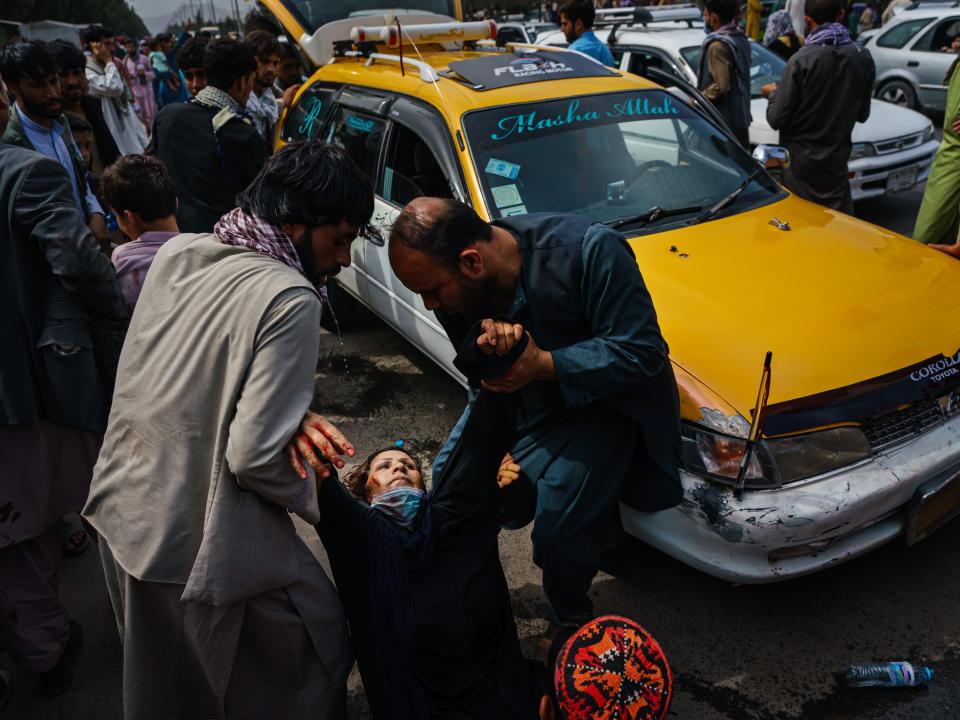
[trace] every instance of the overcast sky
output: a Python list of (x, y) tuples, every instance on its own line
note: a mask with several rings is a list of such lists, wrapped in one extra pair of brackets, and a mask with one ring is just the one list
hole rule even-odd
[(141, 17), (154, 17), (174, 12), (181, 4), (184, 0), (127, 0)]

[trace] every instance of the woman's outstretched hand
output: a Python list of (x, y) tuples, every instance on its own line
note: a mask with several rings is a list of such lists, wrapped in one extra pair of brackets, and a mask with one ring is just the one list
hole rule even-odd
[(341, 456), (354, 457), (356, 453), (354, 448), (344, 435), (325, 417), (308, 411), (301, 422), (300, 428), (285, 448), (294, 470), (302, 478), (306, 478), (307, 474), (303, 461), (313, 468), (319, 478), (329, 477), (330, 473), (329, 468), (331, 464), (338, 469), (344, 468), (345, 463)]

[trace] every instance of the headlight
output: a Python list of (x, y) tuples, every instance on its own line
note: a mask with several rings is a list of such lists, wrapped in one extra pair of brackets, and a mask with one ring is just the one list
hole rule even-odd
[[(857, 428), (835, 428), (791, 437), (762, 440), (757, 443), (746, 473), (745, 487), (752, 489), (769, 489), (819, 475), (854, 463), (871, 456), (869, 443), (862, 431)], [(740, 463), (746, 448), (746, 440), (711, 431), (690, 423), (683, 423), (682, 460), (688, 471), (728, 485), (735, 485)]]
[(924, 132), (923, 137), (923, 143), (929, 142), (935, 139), (935, 130), (933, 124), (931, 123)]
[(850, 156), (851, 161), (866, 157), (875, 156), (876, 152), (872, 143), (853, 143), (852, 150)]
[(870, 444), (863, 432), (859, 428), (844, 427), (810, 433), (787, 438), (781, 438), (764, 441), (766, 448), (773, 458), (780, 476), (781, 483), (786, 484), (825, 473), (854, 463), (871, 456)]
[[(689, 423), (683, 423), (682, 436), (682, 458), (684, 466), (689, 472), (712, 479), (723, 484), (735, 485), (740, 463), (746, 448), (746, 439), (713, 432)], [(773, 488), (779, 485), (778, 476), (762, 443), (757, 443), (746, 472), (745, 486), (752, 489)]]

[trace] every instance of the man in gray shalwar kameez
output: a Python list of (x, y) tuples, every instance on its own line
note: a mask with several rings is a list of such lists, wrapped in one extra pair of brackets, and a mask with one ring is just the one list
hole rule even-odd
[(334, 718), (342, 713), (346, 679), (352, 660), (342, 607), (334, 587), (295, 531), (290, 512), (313, 524), (320, 521), (314, 475), (296, 475), (283, 451), (311, 403), (319, 344), (321, 300), (311, 280), (320, 282), (350, 262), (350, 244), (372, 215), (373, 197), (368, 180), (338, 147), (308, 141), (279, 150), (238, 199), (240, 207), (223, 216), (212, 234), (186, 234), (170, 239), (158, 253), (143, 288), (120, 361), (116, 393), (85, 516), (98, 531), (105, 573), (124, 648), (123, 709), (127, 720), (154, 718)]

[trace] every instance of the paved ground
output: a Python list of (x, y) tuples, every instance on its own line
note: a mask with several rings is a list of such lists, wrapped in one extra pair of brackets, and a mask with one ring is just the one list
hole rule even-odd
[[(960, 717), (960, 566), (953, 560), (960, 555), (960, 521), (911, 549), (896, 542), (868, 556), (816, 576), (773, 586), (734, 586), (705, 576), (633, 540), (610, 553), (593, 588), (597, 610), (628, 615), (641, 621), (663, 644), (678, 678), (671, 717), (699, 720), (842, 720), (943, 719)], [(332, 417), (362, 451), (403, 438), (432, 456), (459, 413), (465, 395), (455, 383), (374, 318), (363, 315), (345, 329), (342, 346), (335, 336), (326, 336), (318, 369), (316, 408)], [(120, 718), (120, 651), (95, 549), (65, 562), (61, 588), (72, 615), (86, 627), (86, 640), (73, 691), (56, 699), (34, 700), (30, 678), (14, 670), (7, 655), (0, 653), (0, 668), (13, 670), (17, 692), (0, 717), (21, 720), (112, 720)], [(503, 533), (500, 544), (521, 633), (526, 640), (543, 630), (544, 603), (538, 571), (532, 566), (528, 532)], [(928, 691), (841, 691), (834, 675), (848, 662), (903, 658), (926, 661), (938, 672)], [(915, 192), (861, 204), (859, 216), (909, 233), (921, 194)], [(352, 718), (368, 718), (361, 688), (353, 678), (350, 707)], [(300, 530), (320, 555), (309, 527)]]

